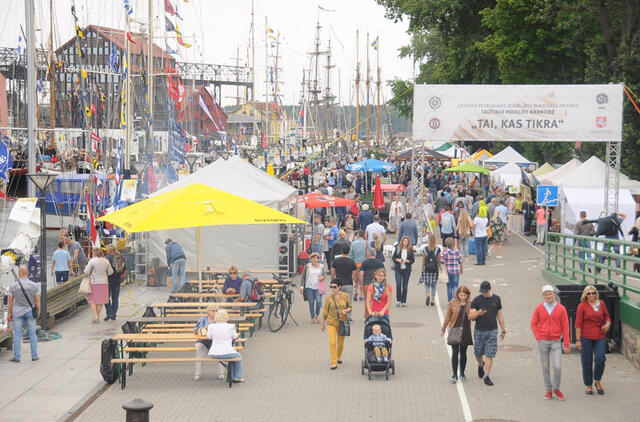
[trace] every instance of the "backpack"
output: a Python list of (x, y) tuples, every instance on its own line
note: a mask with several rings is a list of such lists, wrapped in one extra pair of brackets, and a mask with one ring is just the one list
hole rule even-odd
[(617, 215), (613, 214), (613, 215), (601, 218), (597, 220), (596, 236), (604, 235), (614, 237), (612, 236), (617, 236), (618, 232), (622, 234), (619, 222), (618, 223)]
[(426, 258), (424, 270), (427, 272), (432, 273), (437, 273), (438, 271), (437, 255), (436, 254), (437, 248), (430, 252), (427, 248), (426, 250), (426, 254), (425, 256)]
[(252, 279), (251, 282), (251, 292), (249, 296), (249, 299), (254, 302), (258, 302), (261, 306), (261, 303), (264, 299), (264, 289), (263, 285), (260, 281), (256, 279)]
[(101, 348), (101, 355), (100, 372), (105, 382), (109, 384), (113, 384), (118, 378), (117, 368), (117, 364), (111, 362), (111, 360), (117, 357), (116, 349), (117, 345), (116, 341), (112, 339), (107, 339), (102, 341)]

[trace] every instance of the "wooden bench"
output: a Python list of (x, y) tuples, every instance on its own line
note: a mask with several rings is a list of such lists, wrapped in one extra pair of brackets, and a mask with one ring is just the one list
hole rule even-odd
[(78, 288), (85, 274), (73, 278), (64, 283), (56, 285), (52, 288), (47, 290), (47, 312), (48, 326), (52, 326), (57, 316), (66, 312), (66, 311), (75, 309), (78, 305), (86, 302), (86, 296), (83, 294), (78, 292)]
[[(198, 340), (208, 340), (208, 337), (196, 335), (193, 332), (189, 333), (161, 333), (157, 334), (139, 333), (124, 333), (116, 335), (113, 339), (118, 342), (117, 352), (118, 358), (112, 359), (112, 363), (118, 364), (118, 373), (122, 389), (126, 388), (126, 382), (127, 370), (131, 376), (133, 373), (133, 363), (139, 363), (143, 365), (148, 363), (159, 362), (193, 362), (200, 361), (204, 362), (215, 361), (221, 362), (227, 368), (227, 379), (231, 384), (231, 366), (227, 362), (240, 361), (241, 358), (220, 359), (212, 358), (197, 358), (193, 357), (167, 358), (150, 358), (146, 357), (146, 353), (153, 351), (195, 351), (195, 346), (185, 347), (170, 348), (165, 347), (128, 345), (131, 343), (152, 343), (156, 344), (171, 343), (194, 343)], [(145, 353), (145, 357), (125, 358), (123, 354), (131, 352), (138, 352)], [(247, 339), (237, 339), (233, 342), (243, 342)], [(235, 345), (236, 351), (243, 346)]]
[(135, 363), (147, 364), (145, 363), (168, 363), (191, 362), (220, 362), (226, 369), (226, 378), (230, 389), (233, 383), (232, 376), (232, 367), (231, 362), (238, 362), (243, 359), (240, 357), (223, 359), (213, 358), (198, 358), (192, 357), (190, 358), (120, 358), (112, 359), (112, 363), (118, 364), (121, 383), (121, 389), (126, 389), (127, 364), (132, 365)]
[[(207, 308), (211, 304), (206, 302), (170, 302), (168, 303), (153, 303), (151, 306), (159, 309), (161, 316), (166, 316), (166, 314), (168, 309), (184, 311), (187, 310), (195, 310), (201, 312)], [(242, 314), (244, 313), (245, 309), (258, 306), (256, 302), (216, 302), (219, 308), (232, 309), (236, 309)]]

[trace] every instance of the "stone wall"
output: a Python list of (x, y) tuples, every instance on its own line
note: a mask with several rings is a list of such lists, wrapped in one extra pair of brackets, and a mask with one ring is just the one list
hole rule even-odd
[(622, 352), (628, 360), (632, 362), (636, 369), (640, 369), (640, 330), (634, 328), (629, 325), (622, 323)]

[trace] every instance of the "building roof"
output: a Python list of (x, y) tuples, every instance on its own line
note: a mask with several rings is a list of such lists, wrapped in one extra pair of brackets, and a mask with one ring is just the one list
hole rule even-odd
[[(97, 25), (88, 25), (84, 30), (85, 34), (92, 30), (111, 42), (116, 44), (119, 49), (124, 50), (125, 48), (125, 43), (126, 31), (118, 29), (105, 27)], [(131, 33), (135, 42), (130, 44), (131, 54), (134, 55), (146, 55), (148, 50), (147, 39), (146, 34), (138, 33)], [(171, 59), (175, 59), (155, 43), (153, 45), (153, 56), (160, 58), (165, 57)], [(75, 36), (74, 36), (57, 50), (64, 48), (71, 43), (75, 41)]]

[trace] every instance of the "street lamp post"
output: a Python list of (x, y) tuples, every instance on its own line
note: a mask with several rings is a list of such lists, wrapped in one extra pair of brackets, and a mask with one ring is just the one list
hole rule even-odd
[(187, 154), (185, 157), (186, 162), (189, 164), (190, 169), (190, 173), (193, 173), (193, 167), (197, 159), (197, 155), (193, 154)]
[(36, 173), (34, 174), (27, 174), (28, 177), (38, 190), (40, 198), (40, 223), (41, 227), (40, 244), (40, 272), (41, 294), (41, 313), (40, 317), (41, 321), (41, 329), (47, 330), (47, 263), (46, 240), (46, 201), (45, 192), (49, 185), (53, 182), (57, 175), (45, 173)]

